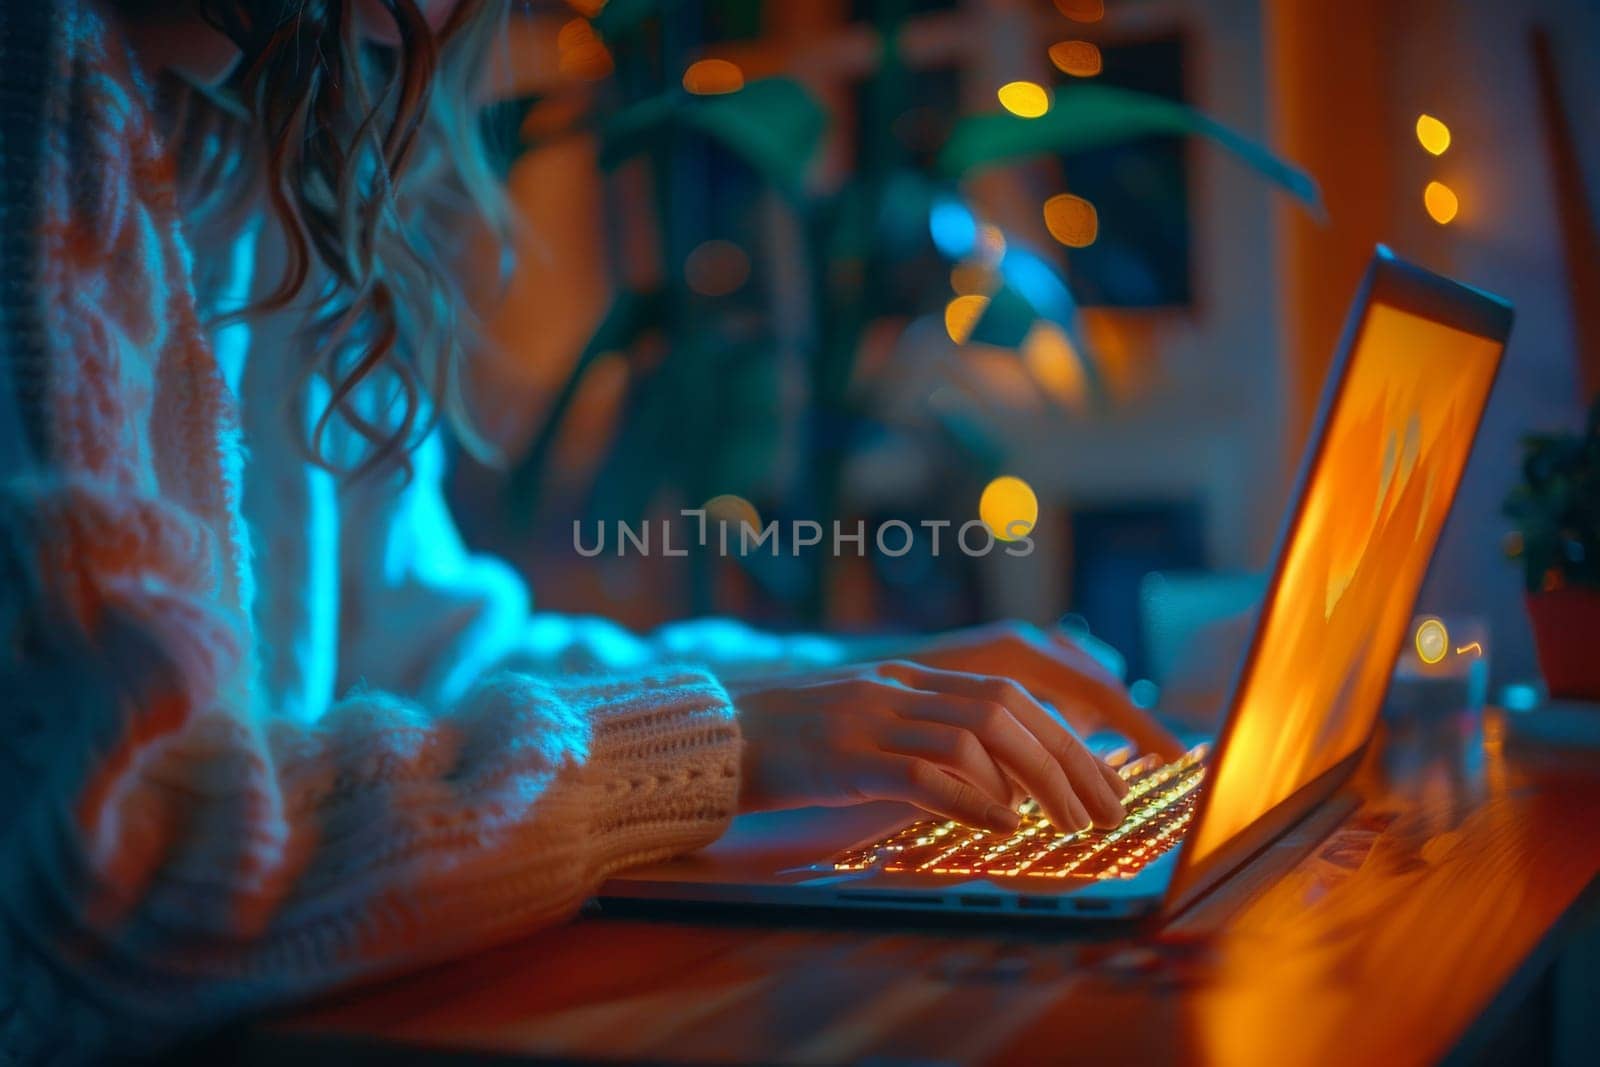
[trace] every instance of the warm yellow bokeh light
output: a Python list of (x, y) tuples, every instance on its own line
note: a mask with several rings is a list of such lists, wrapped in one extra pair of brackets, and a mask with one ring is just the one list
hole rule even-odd
[(1076, 77), (1090, 77), (1100, 74), (1103, 68), (1103, 60), (1099, 48), (1091, 42), (1079, 40), (1069, 40), (1059, 42), (1051, 46), (1048, 52), (1049, 57), (1054, 65), (1063, 72)]
[(742, 70), (733, 62), (722, 59), (704, 59), (691, 64), (683, 74), (682, 85), (688, 92), (699, 95), (718, 95), (736, 92), (744, 87), (744, 76)]
[(956, 264), (951, 271), (950, 280), (952, 289), (959, 295), (987, 295), (993, 292), (998, 284), (998, 279), (992, 268), (985, 264), (969, 260)]
[(1050, 107), (1050, 96), (1046, 89), (1036, 83), (1028, 81), (1014, 81), (1001, 86), (997, 93), (1000, 104), (1009, 112), (1023, 118), (1037, 118), (1047, 113)]
[(1443, 122), (1430, 114), (1421, 114), (1416, 121), (1416, 136), (1424, 149), (1435, 156), (1442, 155), (1451, 145), (1451, 133), (1449, 127)]
[(1087, 23), (1099, 21), (1104, 15), (1104, 0), (1055, 0), (1055, 5), (1060, 13), (1075, 21)]
[(1419, 625), (1415, 635), (1415, 645), (1418, 656), (1423, 663), (1431, 665), (1441, 662), (1449, 652), (1449, 633), (1443, 622), (1436, 618), (1427, 618)]
[(951, 340), (958, 344), (965, 344), (969, 338), (990, 302), (987, 296), (976, 294), (967, 294), (955, 297), (946, 306), (944, 318), (946, 330)]
[(761, 524), (758, 511), (750, 501), (736, 494), (720, 494), (707, 500), (703, 506), (708, 522), (727, 522), (747, 526), (754, 530), (760, 530)]
[(1459, 208), (1458, 198), (1451, 188), (1440, 181), (1430, 181), (1424, 191), (1424, 205), (1429, 215), (1437, 224), (1444, 225), (1450, 223), (1457, 215)]
[(994, 479), (983, 489), (979, 504), (979, 516), (998, 540), (1006, 541), (1016, 540), (1029, 534), (1038, 520), (1038, 503), (1036, 495), (1028, 483), (1017, 477), (1006, 475)]
[(1052, 197), (1044, 204), (1043, 211), (1047, 229), (1056, 240), (1066, 246), (1076, 248), (1087, 247), (1096, 240), (1098, 232), (1098, 218), (1096, 208), (1087, 200), (1071, 194), (1059, 194)]
[(1060, 326), (1047, 320), (1040, 320), (1031, 327), (1022, 344), (1022, 353), (1024, 365), (1043, 391), (1068, 410), (1081, 413), (1087, 406), (1088, 383), (1082, 360), (1070, 338)]

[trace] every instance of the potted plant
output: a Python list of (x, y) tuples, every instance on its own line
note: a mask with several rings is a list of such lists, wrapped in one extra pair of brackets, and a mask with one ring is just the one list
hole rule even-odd
[(1522, 560), (1526, 587), (1526, 602), (1533, 629), (1539, 663), (1552, 697), (1600, 701), (1600, 400), (1598, 396), (1589, 411), (1585, 432), (1574, 434), (1542, 434), (1525, 438), (1522, 482), (1509, 495), (1504, 510), (1518, 525), (1508, 542), (1509, 555)]
[[(766, 76), (729, 92), (702, 93), (679, 81), (690, 60), (705, 55), (703, 4), (669, 0), (610, 0), (594, 13), (588, 27), (614, 58), (589, 104), (549, 137), (585, 128), (597, 134), (602, 167), (647, 163), (659, 268), (643, 290), (619, 281), (613, 305), (573, 367), (508, 482), (514, 508), (531, 518), (556, 441), (588, 372), (602, 359), (650, 337), (664, 339), (667, 355), (638, 370), (620, 429), (587, 506), (596, 517), (637, 519), (666, 491), (676, 500), (695, 503), (729, 491), (756, 497), (776, 479), (778, 440), (785, 437), (799, 456), (776, 495), (825, 527), (843, 515), (846, 461), (883, 431), (859, 366), (871, 330), (935, 312), (951, 297), (951, 268), (972, 252), (932, 237), (932, 218), (942, 207), (975, 236), (978, 220), (968, 209), (962, 186), (987, 169), (1154, 136), (1180, 134), (1208, 139), (1313, 209), (1321, 210), (1315, 184), (1307, 175), (1209, 117), (1176, 101), (1104, 85), (1058, 87), (1048, 114), (1027, 119), (1000, 109), (957, 117), (928, 145), (913, 148), (897, 131), (897, 121), (916, 104), (915, 87), (901, 51), (902, 30), (914, 6), (907, 0), (871, 0), (870, 11), (881, 54), (862, 92), (858, 163), (838, 186), (819, 190), (808, 179), (828, 126), (828, 113), (800, 80)], [(799, 268), (801, 298), (784, 312), (696, 293), (684, 267), (705, 235), (696, 224), (708, 186), (689, 152), (691, 141), (707, 142), (771, 190), (793, 233), (784, 254)], [(1037, 320), (1049, 320), (1073, 339), (1092, 400), (1098, 392), (1093, 353), (1077, 330), (1074, 301), (1061, 266), (1008, 238), (971, 340), (1016, 350)], [(760, 558), (740, 562), (762, 587), (780, 587), (810, 625), (827, 617), (829, 553), (767, 566)], [(929, 412), (945, 454), (965, 459), (975, 482), (998, 473), (998, 447), (984, 428), (955, 410)], [(790, 390), (776, 365), (780, 320), (802, 350), (804, 403), (784, 405)], [(706, 559), (690, 555), (694, 610), (712, 610)]]

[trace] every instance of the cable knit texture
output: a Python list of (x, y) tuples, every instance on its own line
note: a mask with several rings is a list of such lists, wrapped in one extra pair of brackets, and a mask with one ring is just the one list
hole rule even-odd
[(729, 622), (679, 626), (641, 639), (603, 621), (532, 615), (526, 590), (502, 564), (468, 554), (443, 506), (439, 441), (426, 444), (411, 482), (340, 488), (301, 461), (279, 406), (293, 364), (293, 329), (262, 327), (237, 345), (202, 328), (168, 160), (153, 126), (147, 92), (121, 44), (88, 0), (8, 5), (0, 26), (0, 152), (5, 158), (4, 351), (23, 423), (47, 474), (6, 472), (0, 499), (0, 562), (24, 560), (97, 641), (120, 626), (133, 642), (132, 664), (167, 664), (166, 683), (134, 700), (95, 687), (94, 640), (80, 658), (13, 663), (26, 677), (0, 699), (9, 749), (0, 788), (0, 1060), (73, 1060), (150, 1047), (249, 1009), (488, 945), (569, 913), (613, 870), (705, 845), (725, 827), (737, 796), (738, 729), (715, 669), (829, 661), (827, 643), (757, 636)]

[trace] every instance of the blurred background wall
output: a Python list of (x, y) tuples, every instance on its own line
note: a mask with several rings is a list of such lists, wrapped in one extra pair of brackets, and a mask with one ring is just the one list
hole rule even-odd
[[(595, 514), (593, 486), (617, 468), (618, 424), (640, 416), (631, 398), (686, 346), (671, 328), (632, 338), (589, 368), (553, 446), (530, 527), (503, 473), (458, 463), (452, 492), (468, 536), (525, 566), (546, 609), (608, 612), (641, 627), (703, 609), (741, 613), (776, 626), (935, 627), (1012, 615), (1046, 623), (1074, 610), (1116, 644), (1139, 646), (1138, 586), (1148, 570), (1239, 572), (1265, 567), (1324, 372), (1357, 279), (1375, 243), (1513, 300), (1519, 317), (1508, 361), (1419, 610), (1480, 615), (1490, 624), (1497, 676), (1521, 680), (1535, 670), (1516, 568), (1503, 557), (1500, 503), (1518, 470), (1517, 437), (1529, 429), (1576, 425), (1582, 413), (1573, 313), (1529, 33), (1546, 25), (1591, 199), (1600, 177), (1600, 7), (1588, 1), (1309, 0), (907, 0), (899, 40), (911, 87), (896, 134), (911, 159), (962, 115), (996, 111), (996, 87), (1021, 78), (1049, 86), (1111, 82), (1175, 97), (1304, 168), (1319, 184), (1327, 217), (1320, 218), (1207, 139), (1147, 137), (1130, 148), (1031, 159), (962, 177), (958, 186), (977, 217), (1060, 272), (1078, 297), (1081, 353), (1102, 392), (1091, 404), (1078, 377), (1044, 374), (1027, 345), (956, 344), (940, 314), (960, 278), (927, 273), (925, 306), (908, 299), (864, 329), (854, 374), (883, 433), (857, 434), (842, 477), (841, 515), (972, 515), (985, 477), (1004, 471), (1027, 479), (1041, 498), (1034, 556), (889, 571), (849, 560), (826, 578), (829, 596), (807, 599), (793, 577), (714, 561), (697, 577), (683, 560), (579, 559), (571, 549), (571, 519)], [(519, 20), (509, 56), (518, 146), (508, 159), (510, 188), (527, 225), (520, 264), (493, 324), (501, 355), (479, 384), (486, 421), (516, 466), (621, 287), (649, 288), (681, 272), (691, 316), (711, 316), (754, 345), (776, 401), (742, 416), (769, 430), (746, 471), (681, 482), (648, 498), (658, 514), (724, 493), (765, 517), (799, 512), (792, 469), (807, 462), (808, 367), (816, 342), (800, 214), (714, 152), (691, 155), (676, 211), (661, 211), (659, 153), (603, 169), (606, 140), (581, 118), (606, 109), (642, 61), (589, 28), (599, 3), (537, 5)], [(861, 140), (871, 103), (861, 88), (884, 61), (871, 0), (683, 2), (669, 59), (724, 58), (746, 79), (789, 76), (816, 98), (828, 122), (802, 184), (818, 197), (848, 185), (875, 149)], [(1048, 234), (1039, 206), (1063, 190), (1100, 202), (1099, 236), (1090, 249), (1065, 249)], [(940, 436), (911, 430), (952, 402), (974, 417), (985, 437), (981, 463)], [(1104, 65), (1095, 75), (1057, 70), (1048, 48), (1068, 38), (1096, 44)], [(1446, 226), (1428, 217), (1421, 190), (1435, 179), (1457, 192), (1460, 211)], [(1425, 112), (1447, 123), (1453, 142), (1438, 158), (1420, 148), (1414, 123)], [(665, 253), (688, 227), (691, 252), (680, 265)]]

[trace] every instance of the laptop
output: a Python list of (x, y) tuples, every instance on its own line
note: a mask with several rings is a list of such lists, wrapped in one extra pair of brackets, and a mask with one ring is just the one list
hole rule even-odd
[(1506, 302), (1402, 261), (1380, 245), (1357, 292), (1307, 449), (1268, 583), (1219, 737), (1170, 763), (1153, 756), (1126, 758), (1118, 770), (1129, 783), (1125, 821), (1115, 829), (1062, 834), (1027, 800), (1021, 806), (1022, 822), (1012, 834), (979, 831), (896, 804), (740, 816), (720, 842), (700, 853), (625, 873), (603, 886), (600, 899), (951, 912), (1056, 918), (1125, 920), (1177, 913), (1211, 889), (1333, 795), (1354, 769), (1370, 740), (1425, 572), (1458, 487), (1513, 321)]

